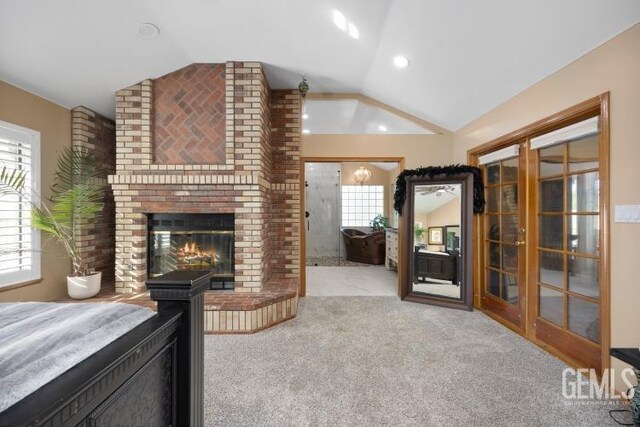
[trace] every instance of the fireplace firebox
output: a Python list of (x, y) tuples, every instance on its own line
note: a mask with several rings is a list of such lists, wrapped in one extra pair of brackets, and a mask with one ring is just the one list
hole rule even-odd
[(176, 270), (209, 270), (214, 273), (211, 280), (211, 289), (234, 289), (234, 214), (149, 214), (148, 219), (149, 230), (148, 241), (148, 277), (155, 277)]

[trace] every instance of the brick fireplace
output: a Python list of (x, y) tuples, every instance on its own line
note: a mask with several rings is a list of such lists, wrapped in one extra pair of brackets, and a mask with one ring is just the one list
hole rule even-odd
[(235, 262), (234, 249), (234, 214), (150, 214), (147, 221), (149, 225), (148, 242), (148, 277), (156, 277), (177, 270), (207, 270), (212, 271), (211, 290), (234, 289), (234, 266)]
[[(259, 62), (228, 62), (224, 64), (194, 64), (154, 80), (146, 80), (116, 92), (116, 173), (109, 176), (116, 204), (116, 293), (133, 293), (142, 291), (149, 272), (149, 215), (168, 214), (228, 214), (233, 216), (234, 240), (233, 244), (235, 300), (226, 294), (222, 302), (213, 302), (210, 306), (220, 311), (238, 312), (238, 327), (255, 321), (241, 313), (240, 307), (249, 307), (245, 311), (262, 309), (257, 300), (284, 304), (264, 312), (264, 317), (280, 318), (275, 309), (287, 316), (295, 313), (290, 292), (281, 298), (273, 292), (286, 284), (296, 287), (299, 280), (299, 205), (300, 201), (299, 178), (301, 100), (297, 90), (271, 90)], [(241, 299), (239, 294), (256, 294), (256, 300)], [(219, 314), (218, 322), (227, 323)], [(231, 329), (235, 326), (231, 313)]]

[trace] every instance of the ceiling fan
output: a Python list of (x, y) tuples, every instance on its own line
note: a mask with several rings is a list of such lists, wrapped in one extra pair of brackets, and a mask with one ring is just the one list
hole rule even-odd
[(423, 190), (419, 190), (417, 193), (420, 195), (424, 195), (435, 194), (436, 197), (440, 197), (445, 194), (455, 195), (455, 187), (448, 185), (433, 185)]

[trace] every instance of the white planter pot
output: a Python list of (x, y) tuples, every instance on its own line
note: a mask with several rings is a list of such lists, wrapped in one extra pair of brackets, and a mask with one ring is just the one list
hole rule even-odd
[(74, 299), (84, 299), (93, 297), (99, 293), (101, 286), (101, 272), (99, 272), (89, 276), (67, 276), (67, 287), (69, 296)]

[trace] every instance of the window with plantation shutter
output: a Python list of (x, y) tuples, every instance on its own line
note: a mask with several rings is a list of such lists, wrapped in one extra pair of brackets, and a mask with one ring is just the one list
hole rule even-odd
[(39, 132), (28, 129), (8, 123), (0, 121), (0, 169), (5, 168), (7, 172), (22, 171), (26, 174), (25, 184), (22, 194), (15, 194), (9, 191), (0, 191), (0, 287), (3, 287), (40, 278), (40, 233), (31, 228), (31, 206), (28, 199), (39, 204), (40, 142), (40, 136)]

